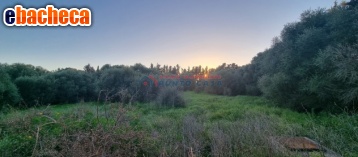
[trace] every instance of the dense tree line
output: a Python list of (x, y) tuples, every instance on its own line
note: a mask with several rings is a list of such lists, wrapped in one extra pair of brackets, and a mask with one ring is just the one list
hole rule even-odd
[(193, 85), (182, 87), (180, 89), (224, 95), (262, 95), (277, 102), (283, 106), (302, 111), (311, 110), (317, 111), (328, 110), (336, 112), (345, 109), (354, 109), (358, 98), (358, 12), (357, 1), (353, 0), (347, 3), (335, 4), (332, 8), (326, 9), (309, 10), (302, 13), (300, 21), (286, 24), (279, 37), (273, 39), (271, 47), (257, 54), (252, 60), (250, 64), (239, 66), (235, 63), (229, 64), (224, 63), (216, 68), (209, 69), (208, 67), (197, 66), (184, 68), (177, 64), (173, 66), (169, 65), (152, 64), (148, 67), (141, 64), (130, 66), (108, 64), (95, 68), (88, 64), (81, 70), (68, 68), (55, 70), (50, 72), (42, 68), (24, 64), (0, 64), (0, 106), (10, 105), (20, 107), (27, 107), (38, 105), (69, 103), (84, 101), (120, 101), (128, 103), (134, 101), (149, 101), (154, 100), (159, 90), (158, 87), (144, 88), (140, 81), (143, 77), (151, 75), (155, 76), (164, 75), (222, 75), (222, 86), (197, 86)]
[(210, 73), (220, 74), (223, 78), (223, 87), (208, 87), (203, 90), (214, 94), (235, 95), (262, 95), (277, 102), (283, 106), (302, 111), (309, 111), (313, 110), (317, 112), (324, 110), (328, 110), (334, 112), (340, 112), (344, 110), (354, 110), (358, 99), (358, 22), (358, 10), (357, 1), (353, 0), (351, 2), (338, 4), (336, 3), (332, 8), (326, 9), (309, 10), (302, 13), (300, 21), (287, 24), (282, 31), (280, 36), (273, 39), (271, 47), (260, 53), (252, 59), (251, 63), (247, 65), (239, 67), (231, 64), (223, 64)]
[[(40, 67), (35, 67), (31, 65), (17, 63), (12, 65), (4, 64), (0, 64), (0, 73), (1, 77), (0, 84), (0, 96), (1, 108), (9, 106), (24, 108), (35, 106), (52, 104), (75, 103), (83, 101), (119, 101), (125, 103), (129, 103), (135, 101), (145, 102), (157, 100), (157, 95), (160, 91), (158, 86), (144, 86), (142, 79), (152, 75), (158, 79), (160, 75), (204, 75), (214, 71), (214, 69), (203, 68), (199, 65), (188, 69), (182, 68), (177, 64), (176, 66), (160, 65), (147, 67), (139, 63), (132, 66), (116, 65), (105, 64), (101, 67), (94, 68), (89, 64), (84, 66), (83, 70), (71, 69), (73, 68), (58, 69), (54, 71), (48, 71)], [(176, 87), (180, 90), (195, 90), (195, 83), (188, 87)], [(192, 81), (195, 82), (194, 78)]]
[(354, 109), (354, 106), (358, 99), (358, 51), (357, 47), (358, 27), (358, 8), (355, 4), (355, 0), (348, 3), (343, 3), (340, 5), (336, 5), (329, 9), (325, 9), (309, 10), (302, 13), (300, 21), (287, 24), (282, 31), (280, 37), (274, 38), (272, 45), (270, 48), (259, 54), (254, 58), (249, 66), (253, 69), (256, 76), (254, 78), (263, 95), (278, 102), (283, 105), (298, 110), (312, 110), (319, 111), (326, 109), (333, 111), (342, 111), (342, 109)]
[(138, 81), (141, 77), (150, 73), (155, 74), (156, 72), (140, 64), (135, 65), (130, 67), (121, 65), (112, 66), (107, 64), (96, 70), (88, 64), (84, 68), (83, 70), (71, 69), (73, 68), (59, 69), (51, 72), (39, 67), (35, 67), (31, 65), (17, 63), (12, 65), (0, 64), (0, 102), (1, 108), (10, 105), (14, 107), (29, 107), (39, 105), (74, 103), (84, 101), (121, 101), (125, 96), (138, 99), (141, 98), (139, 92), (141, 87)]

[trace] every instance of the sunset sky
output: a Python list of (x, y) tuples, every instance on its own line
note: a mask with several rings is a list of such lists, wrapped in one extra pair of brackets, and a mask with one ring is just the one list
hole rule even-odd
[(38, 8), (51, 4), (58, 8), (63, 7), (69, 8), (74, 7), (78, 8), (87, 7), (91, 9), (93, 22), (91, 27), (10, 27), (0, 24), (0, 63), (24, 63), (43, 67), (49, 70), (60, 68), (70, 67), (81, 69), (88, 63), (96, 67), (108, 63), (114, 65), (119, 64), (130, 65), (141, 63), (147, 66), (151, 63), (174, 65), (178, 64), (183, 67), (201, 65), (215, 67), (225, 62), (241, 65), (248, 64), (256, 54), (270, 47), (272, 38), (279, 35), (285, 24), (298, 21), (301, 13), (307, 9), (327, 8), (333, 6), (334, 0), (312, 0), (308, 1), (298, 0), (179, 0), (131, 0), (93, 1), (83, 0), (39, 1), (0, 1), (1, 14), (8, 7), (13, 8), (16, 4), (20, 4), (27, 8), (31, 7)]

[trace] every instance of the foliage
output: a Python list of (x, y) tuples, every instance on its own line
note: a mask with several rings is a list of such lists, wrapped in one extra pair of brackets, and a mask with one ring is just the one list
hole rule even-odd
[(357, 98), (358, 77), (356, 77), (357, 70), (357, 39), (356, 32), (358, 32), (357, 23), (355, 19), (358, 18), (358, 9), (352, 6), (348, 8), (342, 5), (327, 9), (308, 10), (303, 13), (299, 22), (287, 24), (281, 33), (280, 37), (275, 39), (271, 47), (255, 57), (249, 66), (256, 66), (259, 77), (255, 77), (258, 81), (258, 86), (265, 96), (289, 107), (300, 111), (313, 110), (317, 111), (328, 110), (332, 112), (341, 112), (343, 108), (354, 109)]
[(15, 80), (15, 83), (18, 89), (22, 99), (22, 103), (28, 107), (29, 107), (36, 105), (45, 105), (53, 102), (55, 97), (56, 92), (53, 81), (42, 76), (43, 77), (30, 77), (26, 76), (24, 77), (20, 77)]
[(5, 63), (4, 68), (7, 73), (8, 73), (11, 78), (12, 82), (13, 81), (17, 78), (23, 76), (40, 76), (49, 72), (41, 67), (36, 67), (32, 65), (19, 63), (16, 63), (11, 65), (6, 65)]
[(181, 94), (178, 90), (179, 89), (173, 88), (163, 88), (162, 90), (161, 88), (157, 96), (156, 100), (156, 104), (159, 106), (172, 107), (172, 108), (177, 107), (184, 107), (186, 103), (185, 100)]
[(10, 77), (9, 76), (4, 70), (0, 69), (0, 110), (6, 105), (17, 105), (20, 100), (20, 97), (18, 93), (18, 89), (16, 87), (11, 81)]
[[(20, 91), (21, 99), (26, 106), (67, 103), (98, 100), (105, 101), (119, 101), (127, 103), (136, 101), (143, 102), (153, 101), (158, 95), (158, 87), (143, 87), (141, 79), (153, 74), (157, 78), (161, 75), (177, 75), (181, 76), (188, 75), (192, 76), (205, 75), (221, 75), (222, 86), (195, 86), (194, 82), (190, 86), (178, 87), (185, 91), (189, 90), (199, 92), (206, 92), (214, 94), (234, 96), (239, 95), (262, 95), (284, 106), (300, 111), (313, 110), (317, 112), (323, 111), (340, 112), (344, 109), (356, 109), (358, 90), (357, 64), (358, 24), (358, 8), (357, 1), (353, 0), (347, 3), (342, 2), (339, 6), (336, 2), (333, 7), (326, 9), (307, 10), (302, 13), (299, 21), (286, 24), (278, 37), (273, 38), (271, 46), (253, 58), (250, 64), (240, 66), (234, 63), (229, 64), (224, 63), (216, 68), (212, 69), (200, 65), (186, 68), (176, 65), (169, 65), (151, 64), (149, 68), (139, 63), (132, 66), (106, 64), (96, 70), (89, 64), (85, 65), (83, 70), (79, 70), (68, 68), (50, 72), (40, 67), (18, 63), (10, 65), (0, 63), (0, 67), (10, 78), (10, 83), (5, 76), (0, 87), (3, 93), (7, 87), (9, 96), (2, 95), (2, 99), (9, 99), (4, 103), (14, 106), (18, 103), (16, 88)], [(192, 82), (198, 81), (193, 78)], [(12, 84), (17, 84), (15, 88)]]
[(333, 47), (329, 47), (319, 53), (319, 54), (313, 63), (317, 66), (317, 71), (315, 75), (310, 79), (309, 79), (307, 84), (303, 86), (302, 90), (306, 91), (310, 94), (315, 96), (318, 104), (328, 104), (333, 102), (337, 104), (337, 105), (331, 107), (335, 107), (350, 109), (355, 108), (354, 103), (358, 101), (358, 46), (356, 45), (351, 46), (344, 45), (340, 45)]
[(53, 81), (53, 87), (55, 91), (55, 97), (52, 103), (68, 103), (79, 102), (83, 100), (86, 101), (91, 101), (95, 100), (97, 92), (93, 75), (90, 74), (83, 71), (81, 71), (73, 69), (65, 69), (50, 74), (50, 75), (46, 76), (46, 78)]
[(139, 73), (128, 67), (116, 67), (112, 68), (109, 68), (103, 71), (101, 75), (98, 80), (98, 87), (100, 91), (103, 91), (102, 98), (107, 100), (114, 101), (120, 101), (128, 103), (130, 101), (128, 100), (122, 100), (121, 94), (120, 92), (125, 90), (128, 95), (126, 99), (132, 99), (128, 97), (132, 97), (136, 95), (139, 89), (139, 87), (140, 73)]

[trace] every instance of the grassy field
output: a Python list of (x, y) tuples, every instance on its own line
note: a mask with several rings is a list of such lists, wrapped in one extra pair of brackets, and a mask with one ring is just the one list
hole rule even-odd
[(333, 115), (322, 113), (318, 115), (307, 113), (299, 113), (286, 109), (279, 108), (273, 103), (261, 97), (243, 96), (230, 97), (188, 92), (184, 94), (187, 104), (185, 108), (169, 108), (157, 107), (154, 103), (122, 105), (117, 103), (108, 104), (86, 103), (58, 105), (24, 110), (12, 110), (0, 114), (0, 156), (292, 156), (275, 149), (269, 139), (278, 136), (305, 136), (315, 140), (327, 147), (345, 156), (358, 156), (358, 116), (349, 114)]

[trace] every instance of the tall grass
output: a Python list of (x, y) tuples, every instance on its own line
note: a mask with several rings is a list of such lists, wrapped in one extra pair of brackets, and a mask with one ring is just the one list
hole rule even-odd
[(108, 115), (104, 115), (103, 107), (99, 117), (95, 116), (95, 109), (90, 105), (77, 105), (69, 110), (61, 113), (51, 109), (42, 109), (32, 110), (23, 115), (10, 116), (10, 118), (2, 119), (0, 123), (1, 130), (0, 143), (0, 148), (1, 156), (85, 156), (135, 156), (142, 149), (141, 145), (146, 137), (144, 133), (135, 129), (134, 127), (130, 125), (131, 120), (126, 117), (126, 110), (117, 104), (105, 106), (111, 109)]
[(186, 107), (176, 108), (159, 108), (153, 103), (135, 104), (124, 106), (117, 103), (107, 104), (94, 104), (88, 103), (54, 106), (50, 106), (46, 108), (30, 109), (22, 111), (14, 110), (0, 116), (0, 156), (164, 156), (213, 156), (217, 157), (226, 156), (292, 156), (300, 154), (279, 148), (272, 138), (286, 136), (306, 136), (345, 156), (357, 156), (358, 148), (357, 144), (358, 138), (357, 132), (358, 120), (357, 115), (344, 114), (338, 115), (324, 114), (316, 115), (308, 113), (299, 113), (276, 107), (277, 105), (263, 98), (243, 96), (231, 97), (186, 92), (182, 95), (187, 101)]

